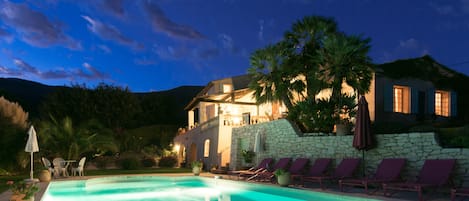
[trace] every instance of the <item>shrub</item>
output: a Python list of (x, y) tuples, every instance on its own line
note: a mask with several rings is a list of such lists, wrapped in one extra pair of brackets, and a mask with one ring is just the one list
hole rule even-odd
[(467, 125), (463, 127), (443, 128), (439, 128), (437, 131), (437, 135), (436, 136), (440, 146), (441, 146), (445, 148), (469, 148), (469, 125)]
[(175, 166), (177, 162), (177, 158), (173, 156), (163, 156), (165, 157), (161, 157), (159, 161), (159, 167), (173, 167)]
[(105, 156), (100, 156), (93, 159), (93, 160), (97, 168), (102, 169), (106, 169), (110, 163), (112, 159), (111, 157)]
[(0, 98), (0, 115), (7, 118), (10, 122), (11, 123), (18, 126), (22, 128), (26, 128), (27, 127), (28, 113), (24, 111), (22, 107), (18, 103), (9, 101), (2, 96)]
[(152, 158), (145, 158), (141, 160), (143, 167), (151, 167), (156, 166), (156, 161)]
[(118, 164), (122, 169), (127, 170), (134, 170), (139, 168), (140, 166), (140, 161), (135, 157), (127, 157), (129, 158), (124, 158), (118, 161)]

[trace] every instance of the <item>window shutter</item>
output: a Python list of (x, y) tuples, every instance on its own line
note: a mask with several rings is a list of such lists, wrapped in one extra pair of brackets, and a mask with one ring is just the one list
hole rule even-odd
[(452, 117), (456, 117), (457, 115), (457, 92), (453, 91), (450, 92), (451, 96), (451, 103), (450, 108), (451, 106), (451, 111), (449, 112), (451, 112), (450, 116)]
[(427, 100), (428, 105), (427, 106), (427, 110), (428, 114), (434, 114), (435, 112), (435, 89), (432, 88), (432, 89), (427, 90), (427, 98), (428, 102)]
[(409, 89), (411, 90), (411, 106), (410, 104), (411, 109), (411, 113), (413, 114), (417, 114), (418, 112), (418, 90), (413, 88)]
[(393, 110), (393, 87), (392, 83), (385, 83), (383, 92), (384, 106), (384, 111), (387, 112), (392, 112)]

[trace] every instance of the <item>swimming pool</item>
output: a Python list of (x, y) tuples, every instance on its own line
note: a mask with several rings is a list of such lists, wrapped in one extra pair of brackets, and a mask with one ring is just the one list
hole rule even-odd
[(358, 198), (349, 196), (339, 195), (320, 192), (316, 192), (273, 186), (227, 180), (198, 177), (174, 177), (152, 176), (118, 176), (114, 177), (107, 177), (84, 180), (66, 181), (55, 181), (50, 183), (41, 200), (44, 201), (76, 201), (80, 200), (93, 201), (329, 201), (346, 200), (350, 201), (359, 200), (364, 200), (373, 201), (373, 199)]

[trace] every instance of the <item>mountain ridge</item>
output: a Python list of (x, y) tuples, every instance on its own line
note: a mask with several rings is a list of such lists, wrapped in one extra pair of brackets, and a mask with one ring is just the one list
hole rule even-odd
[[(22, 106), (24, 110), (30, 114), (30, 119), (33, 118), (39, 117), (39, 109), (42, 102), (46, 99), (48, 95), (60, 89), (67, 89), (72, 87), (66, 86), (57, 86), (47, 85), (39, 82), (17, 78), (0, 78), (0, 96), (3, 96), (10, 101), (17, 102)], [(172, 89), (152, 92), (130, 92), (138, 97), (141, 97), (147, 95), (171, 97), (171, 99), (176, 101), (174, 111), (178, 114), (174, 116), (178, 117), (176, 121), (182, 124), (181, 118), (186, 117), (186, 114), (184, 110), (185, 105), (189, 103), (192, 98), (204, 87), (202, 86), (195, 86), (185, 85), (183, 86), (179, 86)]]

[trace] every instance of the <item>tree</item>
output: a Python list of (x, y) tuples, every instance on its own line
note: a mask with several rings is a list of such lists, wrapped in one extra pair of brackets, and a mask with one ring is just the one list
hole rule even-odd
[(314, 59), (317, 54), (317, 51), (323, 48), (325, 39), (337, 33), (337, 24), (333, 19), (319, 16), (307, 16), (293, 24), (291, 30), (286, 32), (283, 40), (287, 47), (290, 55), (287, 63), (290, 70), (293, 75), (300, 76), (298, 75), (304, 76), (304, 78), (306, 89), (307, 97), (314, 97), (322, 89), (327, 86), (317, 78), (320, 76), (319, 65), (315, 59)]
[[(347, 117), (354, 117), (355, 106), (354, 101), (356, 97), (353, 95), (348, 95), (342, 92), (342, 86), (344, 82), (360, 94), (368, 93), (371, 82), (373, 68), (368, 54), (370, 47), (369, 43), (371, 39), (367, 38), (364, 39), (360, 36), (348, 36), (342, 33), (338, 33), (325, 38), (323, 42), (323, 48), (317, 50), (315, 55), (311, 55), (310, 57), (319, 64), (319, 75), (318, 79), (327, 84), (327, 87), (332, 89), (332, 94), (330, 98), (334, 108), (334, 117), (338, 122), (342, 122)], [(344, 123), (349, 122), (346, 119)]]
[(336, 98), (340, 97), (343, 81), (361, 94), (368, 92), (371, 82), (373, 70), (370, 57), (368, 55), (370, 48), (369, 42), (372, 40), (368, 38), (362, 39), (362, 36), (347, 36), (344, 34), (338, 33), (324, 39), (324, 44), (323, 48), (317, 50), (315, 55), (310, 55), (311, 58), (319, 64), (319, 79), (332, 88), (332, 97)]
[(279, 101), (283, 102), (288, 109), (292, 109), (294, 97), (293, 93), (295, 92), (294, 87), (299, 88), (300, 90), (304, 88), (303, 82), (299, 81), (294, 81), (295, 84), (291, 83), (292, 75), (286, 70), (284, 61), (288, 58), (287, 54), (288, 54), (283, 43), (277, 43), (279, 44), (267, 46), (266, 48), (255, 51), (251, 56), (250, 60), (251, 66), (248, 70), (248, 74), (252, 76), (252, 79), (249, 85), (250, 88), (254, 90), (254, 95), (258, 104), (263, 104), (263, 103)]
[[(67, 116), (73, 119), (79, 124), (87, 121), (90, 119), (97, 119), (107, 127), (115, 130), (119, 130), (133, 125), (136, 115), (141, 111), (138, 100), (130, 91), (128, 88), (123, 88), (116, 86), (101, 83), (94, 89), (89, 89), (84, 85), (75, 85), (71, 88), (66, 88), (60, 89), (56, 92), (50, 95), (47, 100), (43, 105), (42, 110), (44, 114), (51, 115), (59, 119), (65, 118)], [(43, 118), (48, 118), (48, 116), (44, 116)]]
[[(313, 125), (306, 121), (321, 122), (329, 122), (333, 121), (343, 114), (353, 115), (354, 97), (346, 95), (341, 92), (343, 82), (347, 83), (356, 91), (363, 93), (368, 92), (372, 76), (372, 69), (371, 60), (367, 55), (370, 48), (369, 44), (370, 38), (363, 39), (359, 36), (348, 36), (338, 30), (336, 22), (332, 19), (318, 16), (308, 16), (294, 23), (290, 31), (286, 32), (283, 39), (279, 42), (254, 52), (251, 57), (251, 66), (248, 72), (253, 78), (249, 86), (253, 90), (258, 103), (263, 103), (277, 101), (283, 101), (290, 112), (289, 118), (300, 123), (307, 131), (315, 128), (307, 128)], [(316, 95), (324, 89), (332, 89), (332, 96), (327, 100), (316, 100)], [(314, 104), (321, 104), (320, 108)], [(303, 110), (310, 107), (312, 110)], [(331, 116), (330, 111), (335, 111)], [(330, 129), (320, 128), (325, 131)]]
[(54, 117), (51, 116), (49, 121), (42, 121), (39, 126), (38, 135), (42, 140), (40, 143), (42, 148), (46, 154), (44, 155), (52, 155), (64, 157), (70, 159), (76, 159), (85, 153), (90, 152), (96, 153), (110, 151), (117, 151), (117, 146), (112, 137), (111, 132), (100, 125), (97, 121), (91, 120), (79, 126), (74, 127), (71, 117), (64, 117), (61, 121), (57, 121)]
[(58, 119), (62, 119), (68, 116), (69, 117), (79, 124), (92, 118), (96, 118), (94, 108), (94, 101), (92, 95), (92, 90), (87, 88), (85, 85), (81, 85), (75, 84), (71, 88), (67, 87), (63, 87), (58, 89), (54, 92), (49, 95), (42, 104), (40, 110), (43, 116), (40, 117), (43, 119), (48, 119), (50, 115)]
[(277, 101), (282, 101), (290, 111), (294, 107), (295, 102), (304, 100), (308, 97), (313, 97), (326, 85), (317, 79), (318, 75), (319, 64), (310, 56), (317, 54), (317, 50), (323, 47), (323, 39), (337, 32), (337, 26), (334, 19), (317, 16), (310, 16), (298, 21), (292, 25), (291, 31), (286, 32), (283, 40), (275, 44), (256, 51), (251, 56), (251, 66), (247, 72), (253, 77), (249, 87), (255, 91), (255, 96), (258, 103), (263, 103)]
[(137, 99), (134, 94), (132, 94), (128, 88), (123, 88), (116, 86), (109, 85), (102, 83), (100, 83), (93, 92), (92, 98), (94, 101), (93, 107), (93, 111), (95, 111), (96, 117), (107, 127), (117, 131), (134, 126), (134, 122), (135, 118), (140, 111), (140, 107)]
[(17, 168), (21, 161), (21, 153), (24, 153), (24, 147), (27, 139), (27, 135), (26, 130), (28, 123), (28, 113), (24, 111), (22, 107), (17, 103), (9, 101), (3, 97), (0, 97), (0, 147), (2, 147), (0, 150), (0, 167), (11, 170)]

